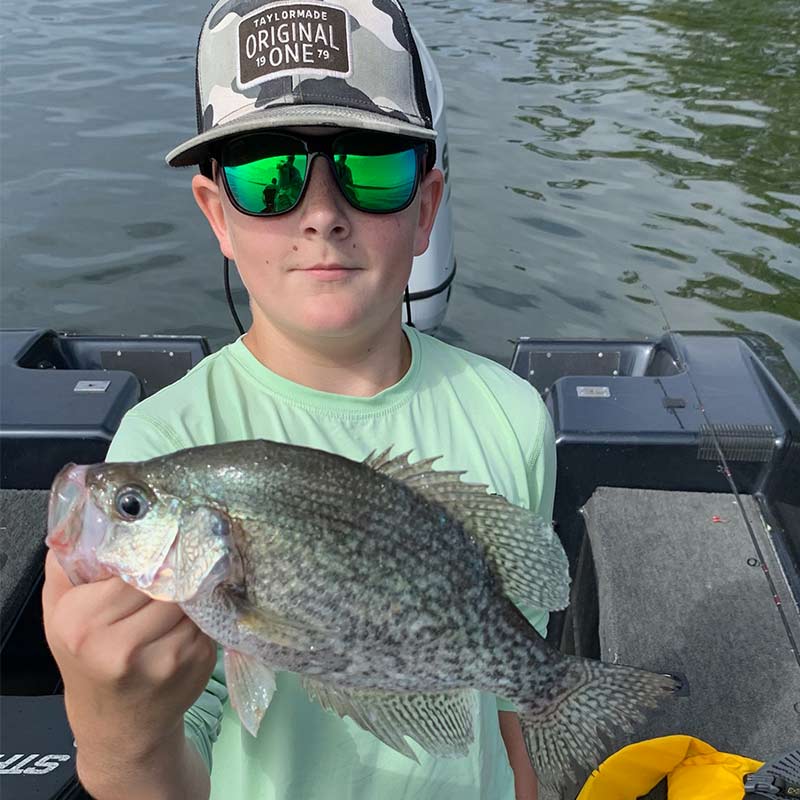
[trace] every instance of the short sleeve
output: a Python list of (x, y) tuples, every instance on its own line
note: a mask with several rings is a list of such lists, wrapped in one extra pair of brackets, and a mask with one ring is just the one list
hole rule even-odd
[(176, 433), (166, 424), (154, 418), (138, 413), (135, 408), (125, 415), (114, 436), (106, 456), (106, 462), (141, 461), (171, 453), (190, 445), (182, 442)]
[(540, 424), (540, 445), (528, 459), (527, 472), (530, 502), (530, 508), (545, 519), (552, 521), (556, 479), (556, 447), (553, 423), (549, 411), (536, 392), (541, 417)]

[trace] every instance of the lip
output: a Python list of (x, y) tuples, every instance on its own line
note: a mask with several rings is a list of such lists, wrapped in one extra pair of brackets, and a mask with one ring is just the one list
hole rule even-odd
[(75, 543), (80, 534), (85, 498), (85, 487), (86, 467), (69, 463), (61, 470), (54, 480), (49, 498), (48, 521), (48, 533), (46, 542), (51, 549), (68, 552)]
[(348, 267), (335, 263), (329, 264), (317, 264), (307, 268), (302, 268), (300, 271), (322, 280), (335, 280), (344, 277), (349, 273), (357, 271), (358, 268)]

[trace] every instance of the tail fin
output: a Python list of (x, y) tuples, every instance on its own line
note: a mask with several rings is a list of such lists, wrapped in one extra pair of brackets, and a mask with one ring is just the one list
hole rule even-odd
[(528, 703), (517, 701), (524, 738), (536, 773), (543, 784), (555, 787), (563, 784), (565, 777), (575, 781), (575, 766), (595, 768), (609, 751), (607, 741), (616, 737), (621, 731), (632, 732), (633, 723), (644, 719), (644, 711), (655, 707), (680, 688), (680, 682), (674, 677), (567, 655), (558, 666), (556, 683), (547, 682)]

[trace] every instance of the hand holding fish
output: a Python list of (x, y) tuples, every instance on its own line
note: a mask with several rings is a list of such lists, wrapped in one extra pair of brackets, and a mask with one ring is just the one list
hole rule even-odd
[(216, 645), (188, 618), (177, 604), (153, 600), (116, 576), (74, 587), (51, 551), (47, 557), (43, 601), (46, 637), (63, 677), (66, 709), (78, 750), (78, 767), (82, 782), (99, 798), (104, 781), (129, 784), (128, 775), (137, 773), (137, 780), (159, 770), (158, 759), (172, 772), (184, 746), (182, 716), (204, 689), (216, 661)]

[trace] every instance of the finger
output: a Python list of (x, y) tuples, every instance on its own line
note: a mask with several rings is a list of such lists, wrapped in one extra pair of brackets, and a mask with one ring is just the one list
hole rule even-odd
[(85, 641), (83, 653), (87, 663), (107, 665), (111, 672), (121, 674), (151, 673), (146, 660), (142, 660), (142, 652), (151, 646), (160, 644), (165, 636), (188, 619), (177, 604), (166, 603), (145, 598), (147, 604), (137, 611), (114, 623), (93, 631)]
[(46, 614), (64, 593), (73, 588), (73, 585), (61, 566), (52, 550), (48, 550), (45, 561), (45, 579), (42, 590), (42, 603)]
[(181, 664), (188, 664), (196, 661), (200, 655), (204, 653), (210, 656), (208, 639), (189, 618), (184, 615), (183, 619), (162, 637), (152, 641), (140, 650), (137, 656), (138, 663), (146, 666), (148, 672), (158, 673), (165, 675), (179, 668)]
[(110, 635), (124, 642), (135, 641), (143, 647), (150, 643), (161, 639), (188, 618), (177, 603), (149, 600), (148, 603), (123, 619), (118, 620), (110, 628)]
[(152, 601), (149, 597), (117, 577), (113, 577), (92, 583), (75, 586), (59, 602), (59, 615), (63, 614), (65, 619), (84, 620), (91, 623), (91, 627), (96, 628), (109, 626), (133, 614)]

